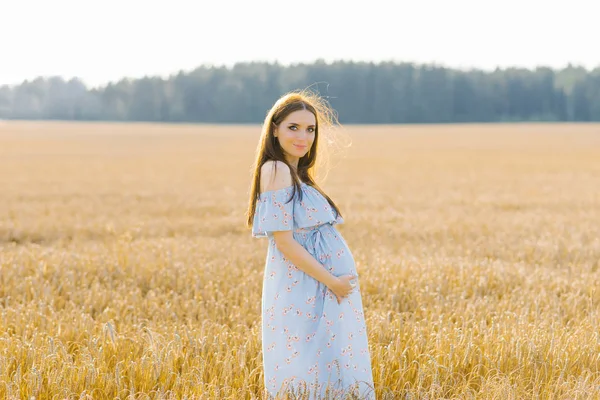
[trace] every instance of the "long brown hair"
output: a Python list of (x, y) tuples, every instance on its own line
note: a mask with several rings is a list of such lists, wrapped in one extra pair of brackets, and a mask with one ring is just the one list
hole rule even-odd
[[(325, 194), (315, 181), (314, 177), (316, 170), (317, 153), (330, 141), (321, 138), (325, 128), (334, 128), (338, 123), (336, 116), (325, 100), (318, 95), (307, 90), (289, 92), (278, 99), (266, 115), (256, 151), (256, 158), (252, 166), (253, 176), (251, 182), (249, 204), (247, 212), (247, 226), (252, 228), (256, 205), (260, 197), (261, 166), (269, 160), (284, 162), (289, 168), (292, 176), (293, 190), (290, 202), (294, 197), (297, 191), (299, 193), (302, 200), (301, 181), (313, 187), (321, 193), (335, 211), (337, 215), (341, 216), (341, 212), (330, 197)], [(300, 110), (307, 110), (314, 114), (316, 122), (314, 142), (307, 154), (299, 159), (297, 171), (286, 161), (282, 148), (273, 133), (275, 128), (291, 113)]]

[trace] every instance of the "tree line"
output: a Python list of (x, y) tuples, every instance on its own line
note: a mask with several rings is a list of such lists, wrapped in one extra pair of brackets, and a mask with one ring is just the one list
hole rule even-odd
[(201, 66), (189, 72), (181, 71), (167, 78), (153, 77), (120, 80), (98, 88), (88, 88), (78, 77), (67, 80), (60, 77), (38, 78), (14, 86), (0, 85), (0, 119), (86, 120), (227, 123), (260, 123), (275, 100), (286, 91), (309, 87), (326, 97), (337, 113), (341, 123), (432, 123), (542, 121), (600, 121), (600, 66), (592, 71), (572, 65), (557, 70), (542, 66), (533, 70), (519, 68), (497, 69), (493, 71), (461, 70), (434, 65), (418, 65), (410, 63), (338, 61), (330, 64), (320, 60), (313, 62), (285, 66), (275, 63), (258, 62), (238, 63), (231, 67), (217, 66)]

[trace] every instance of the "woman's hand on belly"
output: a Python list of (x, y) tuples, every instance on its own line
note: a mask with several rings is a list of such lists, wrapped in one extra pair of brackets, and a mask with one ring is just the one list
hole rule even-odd
[(341, 304), (341, 301), (351, 293), (355, 286), (355, 283), (350, 282), (357, 278), (357, 276), (352, 274), (348, 275), (343, 275), (336, 278), (329, 287), (329, 288), (335, 295), (339, 304)]

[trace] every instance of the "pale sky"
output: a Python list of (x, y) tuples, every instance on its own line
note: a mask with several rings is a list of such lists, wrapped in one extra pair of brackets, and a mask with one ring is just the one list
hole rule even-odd
[(40, 76), (60, 75), (68, 79), (76, 75), (92, 87), (125, 77), (168, 76), (181, 70), (188, 71), (203, 64), (230, 65), (238, 61), (278, 61), (285, 65), (295, 62), (311, 62), (316, 59), (413, 62), (438, 64), (456, 68), (534, 67), (542, 65), (561, 69), (570, 62), (591, 69), (600, 65), (600, 0), (387, 0), (289, 0), (212, 0), (208, 1), (170, 0), (159, 1), (119, 0), (0, 0), (0, 84), (12, 84)]

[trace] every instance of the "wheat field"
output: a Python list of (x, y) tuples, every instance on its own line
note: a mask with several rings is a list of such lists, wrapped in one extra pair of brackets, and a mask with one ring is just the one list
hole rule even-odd
[[(1, 122), (0, 128), (0, 399), (262, 399), (263, 382), (260, 335), (260, 303), (266, 241), (252, 238), (244, 223), (251, 167), (260, 126), (234, 126), (35, 122)], [(378, 399), (587, 399), (600, 397), (600, 124), (500, 124), (496, 125), (344, 126), (353, 144), (334, 164), (322, 186), (340, 207), (346, 222), (338, 228), (351, 247), (359, 272)]]

